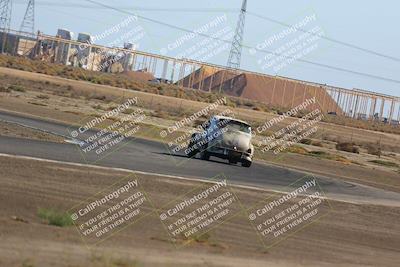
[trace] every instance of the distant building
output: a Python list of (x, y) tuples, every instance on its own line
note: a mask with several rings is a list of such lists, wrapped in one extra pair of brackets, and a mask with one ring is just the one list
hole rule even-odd
[(136, 50), (136, 44), (130, 43), (124, 43), (124, 49), (132, 50)]
[(29, 36), (17, 35), (13, 33), (7, 32), (0, 32), (0, 51), (2, 51), (5, 53), (14, 55), (16, 54), (22, 56), (30, 56), (34, 49), (35, 49), (37, 41), (36, 38), (30, 37)]
[(68, 40), (72, 40), (73, 36), (73, 32), (70, 31), (66, 29), (58, 29), (57, 32), (57, 37)]
[[(57, 43), (55, 58), (55, 62), (60, 63), (67, 65), (68, 65), (72, 64), (69, 61), (71, 49), (71, 45), (67, 43), (59, 42), (61, 43)], [(57, 33), (57, 37), (62, 39), (71, 40), (72, 40), (73, 36), (73, 32), (70, 31), (65, 29), (58, 29)]]
[(92, 36), (90, 34), (86, 33), (79, 33), (78, 36), (77, 41), (83, 44), (76, 47), (77, 49), (77, 58), (78, 66), (84, 68), (84, 69), (88, 69), (89, 65), (88, 61), (90, 56), (91, 48), (87, 46), (91, 44), (92, 44), (93, 40)]
[(362, 120), (367, 120), (368, 118), (367, 114), (362, 113), (358, 113), (357, 115), (357, 119)]
[(90, 44), (92, 44), (93, 40), (92, 36), (90, 34), (86, 33), (79, 33), (78, 36), (77, 41), (80, 42)]
[[(123, 66), (124, 70), (131, 71), (133, 68), (134, 58), (133, 53), (131, 53), (127, 52), (123, 59)], [(132, 50), (132, 51), (136, 50), (136, 44), (130, 43), (124, 43), (124, 49), (128, 50)]]

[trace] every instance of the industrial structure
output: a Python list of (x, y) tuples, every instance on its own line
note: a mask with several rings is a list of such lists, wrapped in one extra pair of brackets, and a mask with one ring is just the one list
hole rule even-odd
[(0, 0), (0, 29), (3, 31), (7, 31), (10, 29), (11, 17), (12, 8), (12, 4), (11, 0)]
[(1, 53), (4, 53), (5, 48), (6, 44), (5, 42), (7, 38), (6, 37), (6, 36), (10, 29), (11, 18), (12, 8), (12, 4), (11, 0), (0, 0), (0, 29), (2, 36), (1, 49), (0, 48)]
[(227, 66), (230, 68), (235, 69), (239, 69), (240, 67), (241, 60), (242, 46), (244, 31), (246, 14), (247, 4), (247, 0), (243, 0), (242, 7), (239, 16), (239, 18), (232, 44), (228, 60)]
[[(132, 49), (129, 45), (124, 48), (106, 47), (94, 44), (79, 42), (70, 38), (64, 38), (38, 34), (34, 53), (29, 53), (36, 59), (78, 67), (83, 67), (89, 70), (111, 72), (113, 68), (121, 72), (145, 72), (150, 74), (144, 77), (156, 77), (164, 81), (168, 81), (182, 87), (209, 92), (217, 92), (239, 97), (265, 102), (272, 106), (290, 109), (310, 98), (315, 96), (317, 103), (311, 109), (317, 108), (326, 113), (340, 115), (363, 120), (378, 120), (390, 123), (397, 124), (400, 119), (400, 97), (391, 96), (358, 89), (348, 89), (278, 76), (242, 70), (235, 70), (222, 66), (186, 59), (180, 59), (148, 53)], [(78, 49), (86, 49), (86, 54), (82, 57), (77, 53)], [(86, 64), (78, 65), (84, 59)]]
[(308, 109), (319, 109), (325, 113), (349, 117), (362, 120), (374, 120), (392, 124), (399, 125), (400, 117), (400, 97), (391, 96), (358, 89), (348, 89), (278, 76), (274, 76), (262, 73), (240, 70), (241, 54), (247, 4), (247, 0), (243, 0), (238, 22), (230, 53), (227, 67), (183, 58), (174, 58), (135, 50), (135, 45), (128, 43), (122, 48), (100, 46), (92, 43), (92, 37), (87, 33), (79, 33), (75, 41), (72, 31), (64, 29), (59, 29), (56, 36), (46, 35), (40, 32), (34, 33), (34, 13), (35, 5), (34, 0), (27, 0), (28, 4), (22, 24), (19, 32), (10, 30), (11, 12), (11, 0), (0, 0), (0, 49), (3, 54), (25, 56), (32, 59), (95, 71), (127, 73), (131, 77), (141, 79), (146, 81), (155, 80), (201, 91), (223, 93), (228, 95), (250, 99), (266, 103), (273, 107), (288, 109), (292, 108), (302, 103), (307, 99), (315, 97), (316, 103)]
[(35, 30), (35, 1), (33, 0), (28, 0), (28, 4), (27, 7), (22, 23), (21, 22), (20, 32), (25, 33), (31, 36), (32, 35), (34, 34)]

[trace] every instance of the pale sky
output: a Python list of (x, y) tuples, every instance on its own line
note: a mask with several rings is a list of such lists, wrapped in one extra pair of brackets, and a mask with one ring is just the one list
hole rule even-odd
[[(399, 17), (400, 2), (394, 0), (374, 1), (370, 0), (334, 1), (303, 0), (289, 1), (248, 0), (247, 14), (243, 42), (245, 46), (256, 47), (264, 43), (272, 36), (282, 33), (289, 28), (258, 17), (260, 16), (293, 25), (302, 21), (307, 17), (314, 16), (313, 20), (304, 26), (305, 30), (319, 29), (325, 37), (341, 41), (395, 58), (394, 60), (367, 53), (320, 38), (309, 43), (306, 47), (294, 52), (293, 57), (299, 55), (301, 59), (400, 81), (400, 52)], [(194, 31), (203, 29), (207, 35), (213, 35), (221, 39), (229, 39), (236, 26), (242, 0), (205, 0), (201, 1), (183, 0), (114, 1), (96, 0), (95, 1), (143, 16)], [(200, 47), (210, 46), (210, 51), (199, 58), (215, 64), (226, 65), (230, 48), (229, 44), (222, 43), (199, 36), (192, 38), (186, 38), (188, 33), (140, 19), (118, 29), (118, 33), (110, 34), (96, 42), (104, 45), (126, 41), (137, 42), (140, 50), (158, 54), (162, 52), (170, 56), (199, 56)], [(75, 33), (86, 32), (96, 35), (103, 33), (124, 21), (129, 15), (96, 6), (84, 0), (36, 0), (36, 29), (48, 34), (54, 35), (58, 28), (67, 28)], [(242, 54), (241, 68), (248, 70), (315, 82), (347, 88), (356, 88), (400, 96), (400, 83), (386, 81), (325, 68), (301, 62), (285, 63), (276, 69), (276, 65), (265, 68), (265, 64), (272, 60), (263, 60), (267, 53), (254, 51), (245, 47)], [(14, 0), (12, 23), (12, 28), (19, 29), (28, 0)], [(283, 38), (264, 49), (278, 52), (281, 47), (294, 48), (295, 40), (301, 36), (301, 31)], [(172, 48), (178, 40), (185, 40), (178, 48)]]

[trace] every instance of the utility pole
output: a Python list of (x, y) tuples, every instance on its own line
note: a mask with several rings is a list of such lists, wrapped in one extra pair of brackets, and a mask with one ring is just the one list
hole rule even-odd
[(35, 4), (34, 0), (29, 0), (27, 8), (22, 22), (20, 28), (20, 32), (22, 32), (24, 34), (33, 36), (35, 32), (34, 33), (35, 23)]
[(6, 44), (6, 40), (8, 36), (8, 33), (10, 29), (11, 16), (12, 8), (12, 1), (10, 0), (0, 0), (0, 30), (2, 33), (2, 38), (1, 53), (3, 53), (7, 50), (5, 48)]
[(238, 69), (240, 68), (241, 59), (242, 47), (243, 38), (245, 22), (246, 13), (247, 5), (247, 0), (243, 0), (241, 11), (239, 16), (239, 20), (236, 29), (232, 44), (228, 61), (227, 65), (229, 68)]

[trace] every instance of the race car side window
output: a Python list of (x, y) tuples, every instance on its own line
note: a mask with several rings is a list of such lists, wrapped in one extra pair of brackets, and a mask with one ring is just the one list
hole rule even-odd
[(210, 120), (208, 120), (202, 124), (203, 129), (206, 130), (208, 129), (211, 123)]

